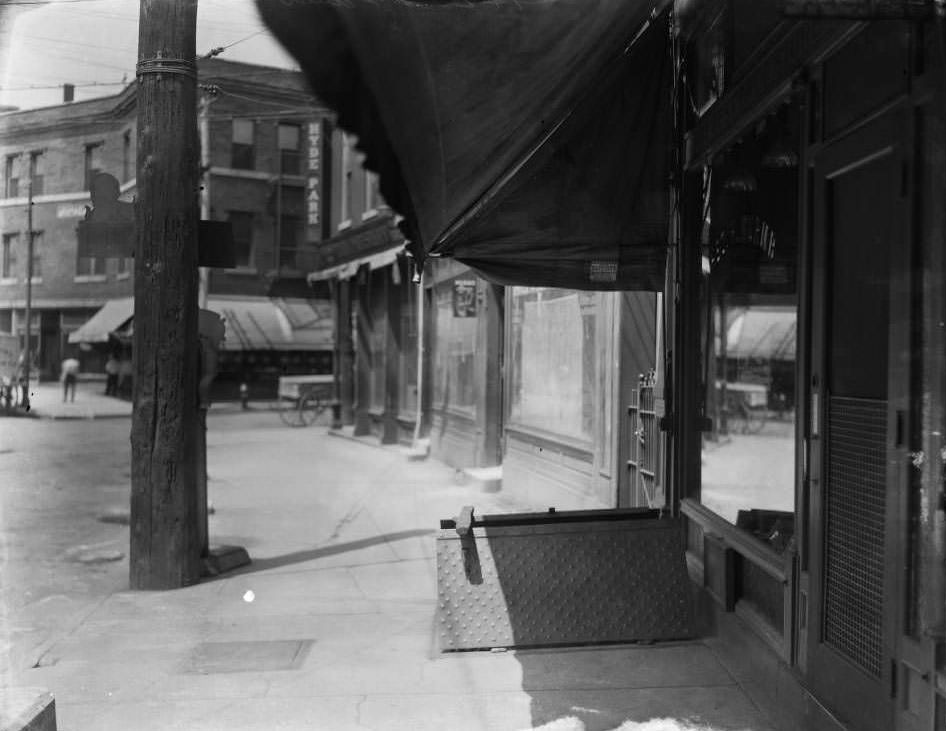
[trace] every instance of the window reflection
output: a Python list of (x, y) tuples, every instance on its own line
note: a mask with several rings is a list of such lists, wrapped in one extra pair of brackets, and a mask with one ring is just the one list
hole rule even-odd
[(778, 552), (785, 550), (794, 535), (797, 302), (797, 155), (787, 154), (798, 145), (791, 131), (797, 126), (792, 108), (784, 107), (735, 147), (725, 152), (706, 173), (704, 224), (701, 249), (702, 365), (703, 412), (706, 418), (701, 451), (701, 502), (726, 520), (743, 528)]

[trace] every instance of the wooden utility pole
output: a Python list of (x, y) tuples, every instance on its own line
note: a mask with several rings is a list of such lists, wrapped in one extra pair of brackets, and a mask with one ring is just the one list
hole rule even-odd
[(196, 103), (196, 0), (141, 0), (137, 73), (138, 85), (137, 245), (135, 254), (134, 405), (132, 424), (132, 483), (130, 551), (130, 584), (133, 589), (168, 589), (195, 583), (200, 578), (197, 518), (197, 314), (198, 266), (197, 251), (199, 167)]

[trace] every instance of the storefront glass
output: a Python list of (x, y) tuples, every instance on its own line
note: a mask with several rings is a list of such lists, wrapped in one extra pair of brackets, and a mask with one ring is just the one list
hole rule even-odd
[(513, 287), (511, 291), (510, 350), (509, 354), (510, 424), (585, 441), (593, 440), (599, 379), (599, 324), (603, 295), (562, 289)]
[(797, 266), (797, 217), (798, 157), (793, 151), (794, 138), (786, 133), (796, 121), (790, 109), (774, 114), (740, 145), (726, 152), (704, 176), (705, 206), (701, 253), (702, 362), (701, 367), (704, 425), (701, 454), (701, 502), (728, 521), (745, 529), (777, 551), (784, 550), (794, 534), (795, 472), (796, 349), (798, 305)]
[(460, 412), (472, 418), (475, 414), (474, 372), (474, 353), (476, 345), (477, 317), (475, 305), (457, 307), (457, 292), (467, 292), (471, 286), (475, 289), (478, 281), (472, 275), (448, 281), (435, 288), (435, 344), (433, 378), (433, 409)]

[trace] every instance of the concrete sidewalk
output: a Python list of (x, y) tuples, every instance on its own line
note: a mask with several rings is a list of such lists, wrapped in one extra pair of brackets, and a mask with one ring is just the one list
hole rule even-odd
[(16, 685), (48, 688), (55, 697), (60, 731), (251, 729), (465, 731), (541, 728), (570, 731), (582, 729), (768, 731), (772, 728), (735, 678), (703, 642), (508, 652), (439, 653), (434, 632), (436, 592), (435, 537), (439, 519), (456, 515), (462, 505), (474, 504), (479, 514), (517, 509), (501, 495), (454, 484), (453, 471), (436, 461), (410, 462), (399, 447), (385, 448), (328, 436), (326, 428), (281, 429), (275, 414), (212, 415), (209, 434), (210, 497), (217, 509), (210, 523), (212, 543), (244, 545), (253, 559), (252, 566), (192, 587), (165, 592), (119, 592), (106, 597), (84, 616), (69, 617), (32, 666), (21, 670)]
[[(104, 381), (80, 381), (77, 385), (75, 401), (63, 401), (62, 385), (57, 382), (35, 382), (31, 391), (31, 412), (34, 417), (56, 419), (93, 419), (123, 417), (130, 417), (132, 413), (132, 402), (104, 394)], [(237, 401), (226, 402), (214, 402), (211, 406), (211, 413), (237, 413), (245, 411)], [(254, 401), (248, 405), (247, 411), (273, 411), (279, 407), (275, 402), (265, 401)]]
[(104, 395), (105, 381), (85, 381), (78, 382), (74, 401), (63, 401), (63, 384), (56, 382), (34, 383), (30, 393), (31, 411), (36, 417), (56, 419), (88, 419), (122, 417), (130, 416), (132, 411), (132, 402)]

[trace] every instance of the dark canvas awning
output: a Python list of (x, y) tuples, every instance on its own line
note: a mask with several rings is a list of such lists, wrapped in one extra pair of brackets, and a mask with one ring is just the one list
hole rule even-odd
[(300, 63), (316, 94), (337, 111), (339, 124), (357, 135), (368, 167), (380, 173), (382, 195), (404, 218), (403, 227), (418, 260), (430, 254), (452, 256), (497, 282), (597, 289), (661, 289), (667, 236), (671, 81), (670, 33), (666, 17), (647, 23), (660, 0), (414, 0), (309, 0), (305, 3), (257, 0), (265, 23)]

